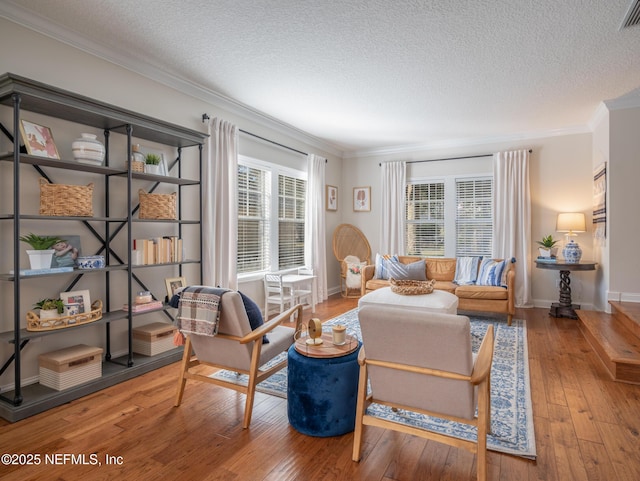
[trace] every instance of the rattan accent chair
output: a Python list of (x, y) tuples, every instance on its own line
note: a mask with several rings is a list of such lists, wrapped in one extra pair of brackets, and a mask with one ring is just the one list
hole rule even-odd
[(355, 256), (362, 262), (366, 262), (367, 265), (371, 264), (371, 247), (365, 235), (356, 227), (350, 224), (341, 224), (334, 229), (332, 245), (335, 257), (340, 263), (340, 287), (342, 296), (351, 298), (360, 297), (361, 293), (361, 289), (352, 289), (348, 288), (346, 283), (347, 271), (347, 264), (344, 259), (348, 256)]

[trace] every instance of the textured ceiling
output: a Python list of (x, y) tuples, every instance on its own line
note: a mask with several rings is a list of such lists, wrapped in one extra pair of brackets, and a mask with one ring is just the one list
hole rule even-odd
[(21, 13), (22, 24), (31, 13), (75, 39), (84, 39), (116, 58), (127, 58), (140, 65), (147, 64), (210, 91), (214, 91), (333, 144), (346, 151), (363, 151), (416, 144), (434, 145), (522, 135), (584, 127), (591, 120), (599, 102), (625, 95), (640, 87), (640, 26), (618, 30), (631, 0), (469, 0), (465, 1), (371, 0), (351, 1), (329, 0), (138, 0), (134, 1), (114, 0), (1, 0)]

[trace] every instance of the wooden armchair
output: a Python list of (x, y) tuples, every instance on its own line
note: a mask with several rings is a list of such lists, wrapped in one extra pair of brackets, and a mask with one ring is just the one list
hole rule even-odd
[[(246, 394), (243, 428), (248, 428), (251, 418), (256, 385), (287, 365), (287, 358), (268, 369), (259, 369), (266, 363), (287, 350), (293, 344), (295, 331), (300, 329), (302, 318), (302, 305), (296, 305), (252, 331), (241, 296), (238, 292), (232, 291), (226, 293), (222, 296), (217, 336), (209, 336), (187, 333), (181, 366), (175, 403), (176, 408), (181, 403), (187, 378), (226, 387)], [(244, 386), (191, 371), (198, 364), (232, 371), (248, 375), (248, 384)], [(296, 329), (279, 325), (297, 312), (297, 324)], [(269, 343), (263, 343), (263, 338), (266, 334)]]
[[(463, 316), (425, 312), (409, 311), (396, 307), (363, 306), (359, 311), (359, 316), (363, 345), (359, 356), (360, 370), (352, 460), (360, 461), (364, 425), (376, 426), (418, 436), (468, 450), (477, 454), (477, 479), (485, 481), (487, 476), (486, 437), (490, 429), (490, 372), (493, 356), (494, 328), (490, 325), (476, 358), (472, 353), (469, 318)], [(463, 440), (417, 427), (402, 424), (368, 414), (366, 409), (372, 402), (396, 409), (404, 410), (477, 426), (477, 441)], [(367, 395), (367, 379), (371, 389)]]

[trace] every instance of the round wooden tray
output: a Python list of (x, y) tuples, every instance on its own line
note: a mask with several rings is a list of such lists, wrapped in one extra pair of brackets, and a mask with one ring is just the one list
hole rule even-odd
[(295, 350), (304, 356), (318, 358), (325, 358), (340, 357), (349, 354), (354, 351), (360, 346), (357, 338), (348, 334), (346, 336), (346, 341), (344, 345), (334, 345), (332, 339), (332, 334), (329, 332), (323, 332), (322, 337), (323, 343), (318, 345), (307, 344), (305, 340), (310, 339), (306, 334), (295, 340)]

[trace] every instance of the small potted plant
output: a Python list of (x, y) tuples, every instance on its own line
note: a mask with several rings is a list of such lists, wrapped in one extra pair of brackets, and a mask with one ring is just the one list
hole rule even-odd
[(549, 236), (543, 237), (541, 241), (536, 242), (542, 247), (539, 247), (539, 253), (540, 257), (556, 257), (558, 249), (555, 245), (560, 241), (558, 240), (553, 240), (551, 233)]
[(145, 173), (148, 173), (157, 175), (161, 175), (161, 158), (158, 154), (150, 153), (145, 155)]
[(52, 247), (59, 242), (64, 242), (64, 240), (54, 236), (41, 236), (30, 233), (20, 237), (20, 240), (30, 245), (32, 249), (26, 251), (29, 257), (31, 269), (50, 269), (51, 267), (52, 257), (55, 251)]
[(60, 299), (56, 299), (46, 298), (41, 300), (34, 304), (33, 308), (41, 310), (39, 315), (40, 319), (47, 319), (60, 317), (64, 310), (64, 302)]

